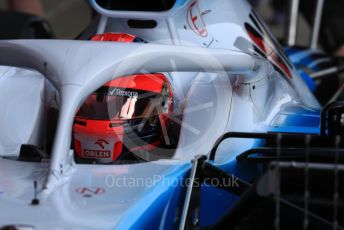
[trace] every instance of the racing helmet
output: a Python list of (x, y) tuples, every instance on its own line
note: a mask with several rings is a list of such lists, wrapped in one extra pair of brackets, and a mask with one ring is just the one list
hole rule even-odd
[[(141, 154), (133, 154), (136, 152), (149, 152), (165, 144), (164, 135), (170, 122), (169, 117), (173, 109), (173, 95), (170, 83), (164, 74), (160, 73), (155, 73), (151, 74), (140, 74), (121, 77), (108, 82), (90, 95), (81, 106), (76, 114), (73, 126), (73, 140), (76, 162), (89, 161), (103, 163), (109, 163), (119, 161), (144, 160)], [(97, 35), (91, 40), (102, 41), (111, 41), (134, 42), (135, 37), (127, 34), (112, 34), (108, 33), (103, 35)]]

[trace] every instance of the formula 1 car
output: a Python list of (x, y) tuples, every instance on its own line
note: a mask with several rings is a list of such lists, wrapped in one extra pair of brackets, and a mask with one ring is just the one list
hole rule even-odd
[[(309, 169), (320, 170), (321, 178), (328, 178), (328, 170), (335, 166), (322, 165), (336, 159), (337, 163), (341, 160), (341, 144), (343, 104), (337, 102), (322, 109), (319, 103), (262, 21), (244, 0), (177, 0), (159, 1), (119, 0), (113, 1), (91, 0), (90, 4), (100, 15), (97, 26), (91, 24), (77, 40), (0, 40), (0, 102), (2, 110), (0, 122), (1, 131), (0, 136), (0, 228), (7, 229), (197, 229), (201, 228), (216, 229), (283, 229), (298, 228), (306, 215), (307, 226), (321, 229), (332, 228), (327, 203), (313, 202), (313, 198), (298, 192), (304, 183), (306, 188), (316, 185), (315, 180), (295, 181), (298, 186), (290, 186), (291, 178), (308, 178)], [(341, 166), (336, 163), (336, 178), (341, 175)], [(334, 210), (339, 215), (343, 209), (340, 202)], [(335, 187), (337, 197), (342, 191), (342, 184)], [(336, 219), (336, 227), (341, 229), (342, 219)]]

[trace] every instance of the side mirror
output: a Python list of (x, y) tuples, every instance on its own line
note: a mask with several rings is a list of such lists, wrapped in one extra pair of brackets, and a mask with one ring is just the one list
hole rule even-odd
[(20, 153), (18, 159), (20, 161), (40, 162), (44, 159), (48, 159), (48, 157), (46, 153), (42, 150), (38, 148), (39, 147), (33, 145), (23, 144), (20, 149)]

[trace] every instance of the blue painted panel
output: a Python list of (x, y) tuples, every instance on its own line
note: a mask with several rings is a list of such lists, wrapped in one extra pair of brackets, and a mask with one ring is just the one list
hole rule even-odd
[(331, 60), (331, 59), (321, 52), (316, 50), (305, 49), (297, 48), (286, 48), (285, 51), (287, 55), (291, 61), (298, 71), (301, 77), (305, 82), (311, 91), (313, 91), (316, 89), (316, 85), (315, 81), (311, 78), (310, 74), (314, 72), (318, 71), (324, 68), (324, 64), (322, 68), (320, 65), (325, 63), (325, 64), (330, 66), (332, 65)]
[[(217, 188), (212, 186), (203, 184), (201, 188), (201, 207), (200, 211), (201, 227), (206, 227), (215, 223), (220, 220), (220, 218), (230, 211), (239, 200), (239, 197), (231, 193)], [(244, 161), (239, 161), (234, 160), (221, 164), (215, 164), (215, 165), (228, 173), (248, 182), (250, 182), (259, 176), (260, 171), (256, 164), (252, 162)], [(225, 185), (232, 186), (237, 186), (234, 180), (229, 181), (224, 181)], [(262, 141), (258, 141), (256, 147), (260, 146), (264, 143)], [(212, 184), (216, 185), (217, 181), (215, 180)]]
[[(214, 224), (220, 220), (222, 216), (223, 216), (227, 213), (233, 208), (234, 204), (238, 202), (239, 197), (226, 191), (221, 190), (211, 186), (203, 184), (201, 190), (201, 198), (200, 221), (200, 226), (203, 228)], [(232, 182), (227, 182), (230, 183)]]
[(272, 123), (271, 127), (269, 131), (274, 132), (287, 132), (310, 133), (320, 133), (320, 116), (321, 110), (314, 110), (299, 106), (295, 105), (296, 106), (291, 106), (286, 108), (278, 114), (275, 117)]

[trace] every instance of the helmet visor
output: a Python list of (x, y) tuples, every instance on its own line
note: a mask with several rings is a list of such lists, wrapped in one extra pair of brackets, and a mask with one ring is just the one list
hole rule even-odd
[(103, 86), (94, 93), (89, 96), (78, 112), (77, 116), (84, 118), (98, 120), (123, 120), (147, 117), (168, 112), (166, 95), (140, 90), (124, 88), (120, 88)]

